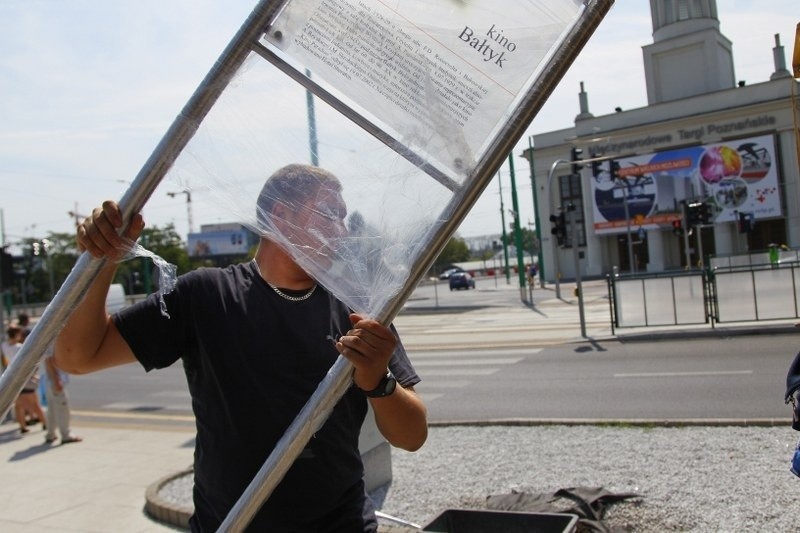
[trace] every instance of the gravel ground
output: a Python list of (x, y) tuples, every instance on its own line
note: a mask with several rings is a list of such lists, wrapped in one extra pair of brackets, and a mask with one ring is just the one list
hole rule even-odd
[[(614, 493), (635, 492), (642, 497), (612, 505), (605, 517), (605, 524), (620, 531), (653, 532), (779, 532), (800, 531), (800, 500), (797, 496), (800, 480), (788, 471), (799, 433), (792, 430), (788, 421), (786, 427), (673, 427), (543, 426), (431, 427), (426, 445), (416, 453), (392, 450), (392, 485), (376, 497), (383, 499), (381, 512), (423, 526), (448, 509), (484, 509), (487, 496), (515, 491), (539, 493), (577, 486), (602, 487)], [(161, 497), (177, 500), (190, 498), (191, 482), (188, 477), (163, 487)], [(393, 523), (382, 521), (384, 531), (395, 531)]]
[(613, 505), (606, 515), (606, 524), (624, 531), (747, 532), (777, 532), (800, 531), (799, 479), (789, 472), (791, 458), (800, 433), (791, 430), (788, 420), (786, 427), (715, 427), (651, 428), (590, 426), (486, 427), (433, 427), (424, 448), (415, 453), (393, 450), (393, 481), (380, 510), (385, 513), (423, 526), (448, 508), (485, 508), (486, 497), (515, 490), (535, 493), (554, 492), (560, 488), (580, 486), (603, 487), (614, 493), (635, 492), (643, 497)]

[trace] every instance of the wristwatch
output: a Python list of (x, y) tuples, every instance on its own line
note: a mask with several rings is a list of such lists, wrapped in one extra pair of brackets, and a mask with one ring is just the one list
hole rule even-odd
[(372, 398), (380, 398), (388, 396), (394, 392), (397, 385), (396, 379), (389, 370), (374, 389), (367, 391), (362, 390), (367, 397)]

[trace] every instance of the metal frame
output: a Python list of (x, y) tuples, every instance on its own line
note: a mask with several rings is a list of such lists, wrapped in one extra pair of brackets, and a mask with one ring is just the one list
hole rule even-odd
[[(562, 46), (550, 59), (539, 78), (528, 91), (487, 150), (485, 155), (462, 186), (458, 188), (444, 212), (453, 214), (448, 219), (431, 228), (425, 240), (429, 245), (421, 247), (405, 284), (394, 298), (379, 310), (375, 319), (385, 324), (390, 323), (413, 291), (419, 279), (423, 276), (479, 197), (536, 114), (543, 105), (613, 3), (613, 0), (594, 0), (587, 2), (587, 8), (581, 20), (569, 33)], [(238, 531), (244, 528), (271, 493), (313, 434), (325, 421), (335, 405), (351, 384), (353, 365), (340, 356), (286, 432), (221, 526), (220, 531)]]
[[(502, 164), (612, 5), (614, 0), (586, 0), (586, 9), (578, 22), (569, 32), (560, 48), (550, 58), (541, 75), (526, 93), (463, 185), (457, 188), (445, 211), (451, 217), (431, 228), (404, 285), (396, 296), (380, 310), (375, 318), (385, 324), (390, 323), (412, 292), (417, 282), (428, 269)], [(258, 41), (287, 0), (261, 0), (239, 30), (166, 133), (119, 202), (126, 226), (133, 214), (139, 212), (188, 142), (249, 53), (256, 52), (263, 55), (263, 47)], [(219, 531), (242, 531), (272, 492), (313, 434), (323, 423), (351, 383), (353, 366), (341, 355), (286, 432), (221, 526)], [(0, 379), (0, 413), (6, 411), (76, 305), (82, 300), (106, 260), (96, 260), (86, 252), (81, 255), (72, 271), (45, 311), (16, 358)], [(380, 139), (405, 156), (407, 151), (391, 139)], [(442, 176), (421, 161), (421, 168), (440, 181)], [(300, 76), (309, 82), (302, 84), (312, 91), (321, 90), (305, 76)]]
[[(262, 0), (246, 20), (163, 137), (119, 202), (126, 227), (132, 215), (140, 211), (190, 139), (249, 53), (257, 40), (283, 3), (272, 0)], [(105, 263), (105, 259), (97, 260), (84, 251), (59, 290), (45, 310), (12, 363), (0, 379), (0, 413), (5, 413), (35, 368), (47, 348), (51, 344), (76, 305), (81, 301), (95, 277)]]

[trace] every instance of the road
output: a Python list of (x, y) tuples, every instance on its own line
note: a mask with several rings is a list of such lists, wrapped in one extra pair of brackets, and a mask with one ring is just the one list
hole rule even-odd
[(542, 348), (469, 352), (461, 354), (437, 352), (416, 354), (415, 365), (424, 380), (418, 388), (428, 404), (431, 421), (448, 421), (523, 419), (607, 419), (622, 420), (645, 419), (787, 419), (791, 413), (782, 400), (787, 368), (794, 354), (792, 335), (770, 337), (622, 343), (616, 341), (574, 344)]
[[(513, 349), (442, 350), (414, 351), (412, 360), (423, 380), (417, 389), (427, 402), (431, 422), (521, 419), (768, 419), (789, 420), (790, 410), (782, 401), (786, 372), (796, 349), (796, 336), (785, 335), (652, 341), (646, 342), (598, 341)], [(130, 365), (87, 376), (73, 376), (69, 388), (74, 414), (82, 423), (163, 424), (192, 425), (190, 402), (180, 364), (147, 374), (138, 366)]]

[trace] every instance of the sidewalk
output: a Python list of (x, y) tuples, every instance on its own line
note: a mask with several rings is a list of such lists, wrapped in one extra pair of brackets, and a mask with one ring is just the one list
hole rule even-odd
[[(20, 436), (15, 423), (0, 424), (0, 531), (28, 533), (61, 532), (104, 533), (127, 533), (175, 531), (173, 527), (157, 522), (145, 514), (146, 490), (167, 478), (185, 471), (192, 463), (194, 432), (175, 428), (154, 429), (150, 427), (75, 425), (76, 432), (84, 438), (83, 443), (46, 445), (40, 426), (33, 426), (30, 433)], [(562, 300), (556, 299), (553, 288), (536, 288), (537, 305), (530, 307), (520, 301), (518, 287), (511, 285), (499, 285), (485, 290), (494, 292), (491, 305), (478, 307), (447, 307), (431, 308), (428, 302), (410, 302), (395, 321), (408, 350), (453, 350), (483, 347), (536, 346), (617, 339), (629, 342), (676, 336), (682, 337), (766, 333), (795, 331), (793, 320), (721, 327), (636, 328), (616, 331), (612, 337), (605, 281), (584, 282), (587, 339), (581, 337), (577, 301), (572, 292), (573, 284), (562, 284)], [(404, 528), (382, 527), (381, 531), (400, 531)], [(158, 511), (166, 516), (171, 509), (162, 508)]]
[(145, 492), (152, 483), (191, 466), (195, 438), (192, 432), (167, 430), (161, 431), (146, 430), (128, 427), (121, 428), (75, 426), (76, 432), (85, 439), (81, 443), (46, 445), (40, 426), (33, 426), (30, 433), (20, 436), (15, 423), (0, 424), (0, 527), (0, 531), (25, 533), (62, 532), (109, 533), (161, 532), (175, 530), (154, 520), (144, 514)]
[(612, 329), (611, 312), (606, 280), (583, 281), (585, 338), (581, 335), (579, 301), (573, 293), (574, 282), (561, 283), (561, 299), (556, 298), (555, 285), (534, 289), (534, 305), (530, 306), (521, 301), (518, 285), (501, 283), (496, 286), (486, 283), (479, 283), (479, 290), (496, 295), (488, 306), (462, 307), (447, 303), (436, 307), (429, 301), (409, 301), (394, 321), (406, 347), (411, 354), (415, 350), (448, 350), (509, 347), (542, 346), (567, 343), (618, 340), (624, 342), (649, 341), (670, 338), (692, 338), (720, 336), (789, 333), (800, 332), (795, 326), (796, 320), (782, 320), (717, 324), (712, 328), (710, 324), (617, 328)]

